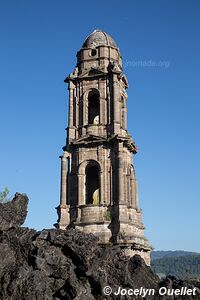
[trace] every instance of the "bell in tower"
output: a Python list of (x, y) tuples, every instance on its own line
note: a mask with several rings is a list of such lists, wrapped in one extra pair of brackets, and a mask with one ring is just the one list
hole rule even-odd
[(141, 210), (138, 205), (137, 183), (133, 161), (133, 155), (138, 152), (135, 144), (127, 130), (127, 108), (126, 104), (128, 83), (126, 77), (122, 72), (122, 60), (120, 52), (114, 40), (106, 33), (100, 30), (96, 30), (88, 36), (77, 54), (77, 64), (75, 70), (64, 81), (68, 83), (69, 97), (68, 123), (66, 144), (63, 148), (63, 154), (61, 158), (61, 189), (60, 204), (57, 209), (59, 217), (57, 227), (63, 229), (74, 227), (86, 233), (92, 233), (98, 237), (101, 244), (115, 243), (119, 245), (127, 255), (140, 254), (149, 265), (151, 246), (145, 237)]

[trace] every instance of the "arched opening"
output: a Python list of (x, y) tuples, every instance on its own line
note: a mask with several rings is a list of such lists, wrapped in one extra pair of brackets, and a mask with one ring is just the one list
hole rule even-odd
[(99, 96), (99, 92), (95, 90), (91, 91), (90, 91), (88, 95), (88, 123), (91, 124), (99, 124), (100, 112), (100, 105)]
[(91, 204), (98, 205), (100, 202), (100, 178), (99, 169), (98, 165), (90, 164), (89, 164), (86, 169), (86, 204)]

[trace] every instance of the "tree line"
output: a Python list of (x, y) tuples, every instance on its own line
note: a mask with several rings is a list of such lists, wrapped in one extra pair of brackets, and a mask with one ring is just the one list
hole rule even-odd
[(197, 255), (188, 255), (176, 257), (165, 257), (158, 259), (153, 260), (151, 266), (154, 272), (158, 274), (159, 273), (167, 275), (173, 275), (181, 279), (195, 279), (200, 280), (200, 254), (195, 254)]

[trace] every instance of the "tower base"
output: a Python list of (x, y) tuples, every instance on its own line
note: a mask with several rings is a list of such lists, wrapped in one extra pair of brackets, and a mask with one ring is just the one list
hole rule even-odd
[(137, 209), (129, 208), (125, 205), (112, 206), (108, 207), (103, 205), (82, 205), (77, 208), (72, 208), (59, 206), (57, 209), (59, 218), (56, 227), (61, 229), (65, 229), (70, 226), (71, 226), (87, 234), (91, 233), (99, 238), (99, 244), (108, 245), (119, 245), (125, 255), (130, 257), (136, 254), (140, 255), (144, 260), (147, 265), (150, 265), (150, 254), (153, 249), (146, 237), (144, 235), (144, 227), (141, 218), (141, 210)]
[[(113, 242), (112, 239), (112, 235), (110, 230), (109, 227), (110, 222), (101, 222), (103, 223), (83, 224), (74, 224), (76, 229), (77, 229), (87, 234), (90, 233), (94, 234), (95, 236), (99, 238), (99, 244), (106, 245), (117, 245), (121, 247), (122, 253), (126, 256), (133, 257), (131, 256), (137, 255), (136, 254), (141, 256), (144, 260), (146, 264), (150, 266), (150, 255), (153, 248), (152, 247), (149, 242), (144, 236), (142, 237), (131, 237), (133, 238), (126, 241), (123, 239), (118, 238), (117, 241)], [(126, 224), (122, 224), (120, 225), (124, 225)]]

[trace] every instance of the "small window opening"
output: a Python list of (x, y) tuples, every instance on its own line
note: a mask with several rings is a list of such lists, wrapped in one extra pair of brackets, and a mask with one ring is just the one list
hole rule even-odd
[(96, 91), (91, 91), (88, 96), (88, 123), (91, 124), (99, 124), (100, 108), (99, 93)]
[(92, 49), (91, 52), (91, 56), (95, 56), (97, 52), (97, 50), (96, 49)]
[(91, 165), (93, 166), (88, 166), (86, 170), (86, 204), (91, 204), (98, 205), (99, 203), (99, 191), (100, 185), (99, 170), (98, 166), (94, 165), (95, 166)]

